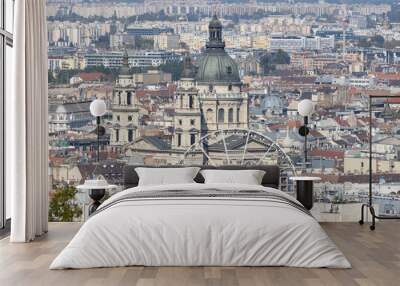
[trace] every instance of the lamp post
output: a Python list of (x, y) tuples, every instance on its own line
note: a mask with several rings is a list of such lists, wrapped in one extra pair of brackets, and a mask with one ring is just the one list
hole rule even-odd
[[(97, 179), (90, 180), (86, 180), (84, 185), (78, 186), (80, 188), (89, 190), (89, 196), (93, 201), (89, 208), (89, 216), (96, 211), (100, 204), (100, 200), (104, 197), (106, 190), (109, 187), (107, 183), (104, 179)], [(107, 107), (104, 100), (96, 99), (90, 103), (90, 111), (92, 116), (96, 117), (96, 121), (97, 125), (96, 127), (97, 141), (97, 165), (100, 160), (100, 137), (105, 134), (105, 128), (99, 124), (101, 124), (101, 118), (106, 112)]]
[(305, 141), (304, 152), (304, 160), (305, 168), (307, 168), (308, 159), (307, 156), (307, 135), (309, 134), (308, 121), (309, 116), (314, 112), (314, 106), (311, 100), (307, 99), (301, 101), (298, 105), (298, 111), (300, 115), (304, 117), (304, 125), (299, 128), (299, 134), (304, 137)]
[(105, 100), (95, 99), (90, 105), (90, 111), (93, 116), (96, 117), (96, 121), (97, 125), (96, 129), (97, 139), (97, 162), (101, 161), (100, 160), (100, 136), (102, 136), (106, 133), (104, 127), (100, 125), (101, 121), (101, 116), (103, 116), (106, 112), (106, 105), (104, 101)]

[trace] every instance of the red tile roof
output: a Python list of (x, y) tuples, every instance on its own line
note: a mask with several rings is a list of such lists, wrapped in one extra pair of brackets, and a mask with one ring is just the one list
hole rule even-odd
[(333, 159), (344, 158), (344, 151), (330, 150), (329, 150), (314, 149), (309, 151), (310, 156), (328, 158)]
[(382, 80), (400, 80), (400, 73), (389, 73), (377, 72), (373, 74), (379, 79)]
[(95, 81), (100, 81), (103, 79), (107, 77), (107, 75), (103, 73), (99, 72), (82, 72), (77, 75), (84, 81), (92, 82)]
[(345, 127), (350, 127), (350, 125), (347, 120), (344, 119), (339, 117), (336, 117), (335, 120), (340, 126)]
[(288, 123), (288, 127), (291, 128), (300, 128), (298, 127), (302, 126), (302, 122), (298, 120), (289, 120)]

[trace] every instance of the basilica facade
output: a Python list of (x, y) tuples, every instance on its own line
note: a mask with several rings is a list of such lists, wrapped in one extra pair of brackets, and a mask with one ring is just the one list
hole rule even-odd
[(199, 61), (198, 67), (194, 67), (191, 63), (190, 58), (186, 58), (184, 68), (183, 76), (178, 84), (178, 89), (175, 98), (175, 116), (174, 125), (175, 129), (172, 147), (179, 149), (187, 149), (203, 136), (210, 132), (223, 129), (248, 128), (248, 94), (242, 91), (243, 86), (240, 79), (237, 64), (225, 51), (225, 44), (222, 39), (222, 23), (214, 16), (209, 25), (209, 40), (206, 45), (206, 48)]
[(248, 94), (243, 91), (243, 85), (240, 79), (237, 63), (225, 52), (225, 44), (222, 38), (222, 25), (215, 15), (209, 24), (209, 38), (204, 51), (198, 61), (197, 66), (193, 65), (190, 56), (184, 57), (184, 70), (181, 78), (177, 85), (177, 90), (174, 97), (174, 105), (175, 111), (173, 121), (173, 131), (169, 142), (160, 142), (167, 140), (163, 138), (153, 139), (138, 137), (139, 119), (139, 112), (135, 95), (135, 85), (129, 71), (128, 61), (124, 57), (124, 65), (113, 92), (112, 109), (113, 116), (111, 142), (112, 147), (130, 144), (135, 151), (154, 156), (161, 156), (165, 153), (172, 157), (176, 154), (181, 154), (202, 137), (218, 130), (235, 129), (248, 129), (249, 125), (248, 103)]

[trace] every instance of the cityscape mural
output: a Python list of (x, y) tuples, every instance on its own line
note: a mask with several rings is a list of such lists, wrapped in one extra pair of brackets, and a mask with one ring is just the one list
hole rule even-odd
[[(294, 195), (294, 186), (288, 177), (303, 174), (321, 177), (321, 181), (315, 184), (315, 201), (312, 212), (319, 221), (359, 221), (361, 204), (368, 199), (370, 131), (369, 97), (374, 96), (372, 117), (373, 183), (374, 204), (381, 215), (400, 215), (400, 96), (400, 54), (400, 4), (390, 1), (321, 1), (216, 1), (173, 1), (157, 0), (127, 1), (47, 0), (48, 48), (50, 175), (50, 219), (56, 221), (83, 220), (90, 200), (85, 193), (74, 188), (86, 179), (102, 175), (108, 182), (120, 186), (115, 191), (123, 190), (122, 169), (126, 164), (159, 166), (172, 165), (261, 165), (278, 164), (281, 168), (281, 188)], [(100, 138), (100, 161), (97, 162), (96, 118), (91, 115), (89, 107), (94, 98), (106, 101), (107, 111), (100, 121), (106, 132)], [(306, 139), (298, 133), (304, 119), (298, 112), (298, 104), (305, 99), (312, 100), (314, 111), (308, 120), (309, 133)], [(63, 212), (58, 209), (61, 204), (65, 207)], [(308, 160), (303, 157), (307, 148)]]

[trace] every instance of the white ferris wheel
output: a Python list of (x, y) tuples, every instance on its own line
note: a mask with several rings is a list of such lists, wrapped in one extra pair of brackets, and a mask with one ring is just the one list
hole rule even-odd
[(288, 178), (296, 175), (296, 169), (291, 159), (281, 147), (269, 137), (257, 131), (244, 129), (227, 129), (214, 131), (200, 137), (200, 139), (188, 148), (184, 153), (180, 162), (181, 165), (194, 165), (199, 164), (216, 166), (227, 165), (253, 166), (262, 165), (275, 165), (279, 166), (281, 175), (280, 180), (280, 188), (284, 191), (292, 191), (292, 185)]

